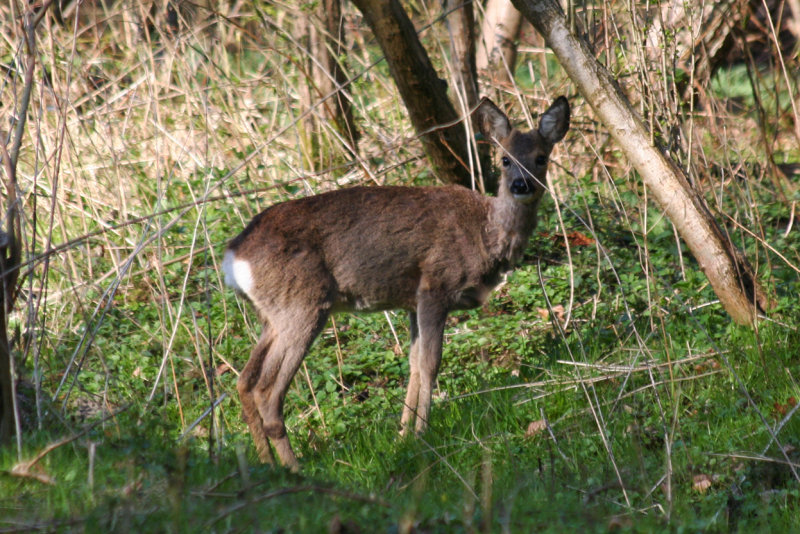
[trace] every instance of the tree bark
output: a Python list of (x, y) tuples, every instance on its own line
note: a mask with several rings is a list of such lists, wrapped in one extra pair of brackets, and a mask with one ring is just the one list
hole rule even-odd
[(338, 61), (338, 53), (342, 46), (342, 22), (340, 0), (321, 0), (315, 15), (320, 19), (321, 29), (312, 24), (311, 52), (314, 58), (312, 68), (314, 84), (320, 99), (335, 92), (334, 96), (322, 102), (322, 113), (325, 118), (335, 123), (339, 131), (350, 144), (351, 149), (355, 149), (360, 136), (354, 121), (351, 102), (339, 88), (347, 81), (347, 77)]
[(343, 19), (341, 13), (341, 5), (340, 0), (323, 0), (323, 8), (325, 16), (324, 22), (327, 34), (326, 39), (327, 44), (325, 56), (328, 62), (328, 71), (331, 75), (325, 77), (330, 83), (330, 90), (338, 89), (333, 101), (333, 112), (337, 124), (342, 134), (350, 141), (352, 148), (356, 149), (360, 134), (355, 124), (351, 101), (340, 89), (349, 80), (338, 60), (343, 44)]
[(307, 110), (318, 105), (318, 112), (307, 115), (303, 122), (303, 139), (308, 162), (314, 168), (320, 163), (323, 167), (330, 162), (324, 162), (325, 156), (320, 121), (327, 121), (334, 124), (348, 150), (355, 154), (360, 135), (355, 123), (350, 99), (342, 92), (342, 87), (347, 81), (347, 76), (338, 61), (338, 52), (341, 47), (342, 27), (340, 0), (321, 0), (312, 12), (298, 14), (295, 24), (295, 31), (301, 44), (308, 53), (303, 64), (307, 79), (300, 92), (302, 107)]
[(750, 266), (717, 224), (701, 196), (692, 188), (683, 172), (652, 143), (647, 129), (607, 70), (598, 63), (585, 44), (569, 31), (567, 21), (560, 7), (552, 0), (512, 0), (514, 4), (541, 34), (581, 93), (642, 177), (660, 207), (673, 223), (708, 278), (722, 305), (738, 324), (753, 324), (758, 312), (770, 308), (769, 300), (759, 285)]
[[(450, 37), (451, 55), (456, 75), (457, 91), (464, 94), (466, 108), (471, 109), (477, 107), (480, 99), (476, 63), (475, 19), (474, 15), (473, 4), (471, 0), (445, 0), (444, 6), (448, 31)], [(478, 163), (481, 171), (480, 176), (483, 182), (483, 189), (494, 192), (497, 186), (496, 176), (491, 172), (492, 163), (491, 148), (488, 143), (477, 144)]]
[[(10, 443), (13, 432), (15, 415), (13, 397), (14, 393), (10, 345), (7, 334), (7, 303), (6, 298), (0, 306), (0, 448)], [(3, 272), (2, 276), (4, 289), (7, 283), (12, 282), (11, 278), (16, 278), (10, 273), (6, 274), (6, 263), (11, 263), (9, 256), (9, 250), (10, 241), (7, 233), (0, 231), (0, 239), (4, 242), (0, 243), (0, 268)], [(7, 292), (3, 291), (4, 297)]]
[(447, 96), (447, 84), (439, 78), (418, 38), (415, 28), (398, 0), (353, 0), (377, 40), (388, 63), (390, 71), (406, 107), (415, 130), (420, 134), (424, 150), (438, 178), (444, 182), (460, 184), (470, 188), (473, 184), (469, 163), (466, 133), (459, 116)]
[(18, 292), (17, 284), (19, 273), (22, 247), (21, 230), (21, 212), (17, 195), (18, 188), (16, 170), (25, 128), (30, 100), (34, 84), (34, 77), (36, 62), (36, 39), (35, 29), (53, 2), (49, 0), (44, 2), (38, 12), (34, 12), (31, 6), (25, 11), (22, 29), (26, 52), (24, 75), (24, 86), (19, 106), (16, 112), (17, 121), (13, 136), (13, 143), (9, 153), (4, 140), (0, 141), (0, 159), (6, 178), (6, 200), (4, 224), (6, 230), (0, 229), (0, 281), (2, 292), (2, 303), (0, 303), (0, 446), (8, 444), (13, 434), (16, 412), (12, 353), (7, 328), (8, 314), (13, 310)]
[[(647, 33), (648, 59), (652, 64), (661, 66), (661, 55), (674, 46), (680, 53), (675, 60), (684, 71), (694, 73), (695, 87), (707, 87), (713, 75), (724, 61), (734, 42), (733, 30), (749, 14), (749, 2), (745, 0), (726, 0), (705, 4), (698, 14), (690, 15), (687, 4), (681, 0), (672, 0), (652, 9), (661, 9), (660, 16), (653, 17), (653, 23)], [(682, 92), (688, 88), (686, 79), (678, 89)], [(696, 22), (691, 16), (698, 17)]]
[(444, 5), (446, 16), (446, 22), (450, 39), (452, 59), (459, 85), (458, 90), (462, 91), (466, 99), (466, 104), (470, 109), (477, 106), (479, 99), (479, 94), (477, 82), (476, 55), (474, 32), (475, 23), (473, 5), (470, 0), (445, 0)]
[[(298, 12), (293, 24), (293, 32), (296, 37), (302, 51), (307, 51), (307, 55), (301, 62), (301, 71), (305, 73), (305, 83), (300, 83), (298, 89), (300, 105), (303, 112), (312, 108), (315, 100), (315, 91), (313, 87), (313, 81), (314, 77), (311, 73), (313, 68), (312, 54), (313, 26), (310, 13)], [(299, 124), (303, 127), (299, 129), (300, 147), (306, 163), (312, 172), (316, 170), (318, 155), (318, 121), (314, 113), (308, 113)]]
[(510, 82), (514, 76), (517, 50), (517, 43), (522, 21), (522, 16), (519, 10), (515, 8), (510, 0), (488, 0), (486, 5), (484, 18), (481, 30), (481, 35), (477, 49), (477, 68), (479, 72), (488, 74), (493, 81), (500, 82)]
[(787, 27), (794, 36), (798, 43), (794, 46), (796, 51), (800, 46), (800, 0), (788, 0), (788, 4), (790, 8), (791, 14), (787, 23)]

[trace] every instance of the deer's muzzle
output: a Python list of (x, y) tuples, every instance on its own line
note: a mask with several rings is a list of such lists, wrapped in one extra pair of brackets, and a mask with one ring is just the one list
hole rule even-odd
[(535, 183), (529, 178), (521, 177), (513, 180), (509, 188), (511, 193), (516, 199), (524, 201), (531, 198), (536, 191)]

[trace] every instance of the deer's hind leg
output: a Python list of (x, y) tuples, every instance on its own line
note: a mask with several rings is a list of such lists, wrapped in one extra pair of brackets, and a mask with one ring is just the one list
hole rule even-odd
[(274, 333), (269, 324), (265, 323), (259, 340), (253, 349), (250, 358), (238, 378), (237, 387), (242, 407), (243, 417), (248, 425), (260, 459), (264, 463), (274, 464), (274, 458), (258, 407), (255, 398), (254, 389), (260, 378), (264, 364), (274, 340)]
[(296, 309), (291, 313), (281, 313), (280, 318), (270, 321), (275, 333), (275, 337), (261, 366), (261, 372), (252, 390), (254, 403), (262, 425), (263, 434), (273, 446), (281, 464), (296, 471), (299, 466), (286, 432), (283, 411), (285, 395), (290, 384), (312, 343), (324, 326), (329, 315), (329, 307), (316, 307), (312, 309), (301, 310)]
[(289, 256), (278, 254), (253, 264), (252, 278), (260, 282), (251, 286), (248, 296), (256, 309), (263, 325), (262, 335), (242, 373), (237, 384), (242, 404), (243, 415), (248, 423), (261, 460), (267, 463), (274, 459), (272, 447), (281, 464), (295, 471), (300, 468), (287, 436), (283, 413), (285, 394), (305, 355), (329, 316), (335, 297), (335, 284), (321, 257), (312, 249), (295, 246)]

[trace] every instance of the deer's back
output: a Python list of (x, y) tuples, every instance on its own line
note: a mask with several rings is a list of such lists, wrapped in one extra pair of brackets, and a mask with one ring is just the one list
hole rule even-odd
[(334, 308), (376, 310), (396, 307), (413, 309), (420, 289), (440, 292), (449, 305), (465, 307), (476, 304), (486, 295), (483, 286), (497, 283), (485, 245), (489, 199), (462, 186), (442, 187), (358, 187), (340, 190), (274, 205), (259, 214), (229, 246), (238, 261), (247, 261), (255, 285), (248, 294), (253, 301), (265, 298), (278, 302), (303, 290), (315, 291), (324, 285), (328, 294), (313, 293), (315, 299), (328, 299)]

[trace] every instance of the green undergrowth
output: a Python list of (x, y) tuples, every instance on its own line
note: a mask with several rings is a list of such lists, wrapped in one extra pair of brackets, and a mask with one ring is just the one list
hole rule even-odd
[[(740, 328), (731, 330), (725, 363), (716, 357), (674, 367), (670, 378), (663, 369), (591, 380), (592, 370), (569, 376), (557, 370), (577, 352), (584, 362), (609, 361), (617, 350), (587, 329), (582, 340), (559, 347), (544, 341), (551, 358), (524, 374), (474, 361), (475, 354), (454, 354), (462, 347), (454, 340), (448, 346), (440, 387), (453, 395), (437, 400), (430, 430), (418, 439), (399, 439), (396, 429), (402, 391), (399, 383), (386, 382), (363, 400), (345, 403), (346, 395), (316, 399), (328, 423), (324, 430), (296, 413), (303, 395), (295, 390), (288, 400), (292, 437), (304, 468), (297, 476), (256, 462), (247, 434), (232, 412), (211, 459), (207, 437), (199, 433), (181, 443), (174, 413), (165, 405), (135, 405), (46, 455), (24, 479), (6, 474), (1, 478), (3, 516), (16, 518), (2, 526), (98, 532), (139, 530), (180, 532), (245, 530), (318, 531), (337, 521), (368, 531), (394, 531), (409, 523), (421, 531), (454, 532), (477, 530), (488, 520), (492, 530), (529, 531), (604, 531), (615, 526), (640, 533), (669, 527), (667, 516), (687, 530), (719, 531), (769, 528), (787, 531), (797, 515), (798, 485), (782, 466), (758, 461), (762, 452), (779, 460), (760, 417), (772, 424), (797, 393), (795, 351), (798, 340), (766, 327), (757, 336)], [(27, 460), (63, 433), (40, 431), (27, 435), (23, 456)], [(684, 338), (667, 347), (652, 347), (653, 364), (680, 357)], [(783, 446), (796, 445), (798, 422), (792, 421), (781, 433)], [(701, 493), (695, 487), (698, 476), (707, 476), (712, 486)], [(314, 354), (308, 359), (313, 377), (323, 373)], [(16, 460), (8, 450), (2, 457), (3, 469), (11, 469)], [(545, 415), (548, 429), (526, 431)], [(555, 373), (563, 383), (541, 386)], [(47, 476), (52, 486), (29, 477)], [(671, 473), (668, 481), (662, 480), (668, 461)]]
[[(456, 313), (450, 318), (430, 430), (418, 438), (399, 438), (397, 431), (407, 373), (407, 328), (404, 314), (338, 315), (318, 339), (287, 396), (287, 424), (303, 468), (298, 475), (258, 463), (239, 410), (233, 372), (220, 373), (214, 382), (215, 396), (225, 395), (215, 410), (217, 431), (212, 433), (210, 416), (189, 428), (208, 408), (210, 397), (199, 369), (206, 349), (176, 341), (167, 360), (157, 309), (130, 300), (112, 309), (100, 324), (91, 350), (103, 355), (104, 372), (85, 371), (74, 385), (67, 380), (54, 401), (43, 398), (46, 414), (61, 403), (71, 407), (68, 421), (46, 416), (42, 428), (26, 431), (21, 459), (29, 461), (48, 444), (82, 431), (75, 440), (57, 447), (24, 472), (13, 450), (3, 451), (0, 489), (1, 528), (99, 532), (146, 531), (404, 531), (408, 526), (422, 532), (521, 531), (718, 531), (785, 530), (795, 523), (800, 490), (785, 462), (797, 462), (798, 418), (783, 419), (798, 399), (797, 329), (796, 282), (786, 270), (772, 270), (779, 315), (752, 330), (730, 324), (690, 258), (680, 259), (670, 227), (653, 227), (647, 235), (615, 227), (613, 214), (594, 213), (592, 232), (574, 212), (565, 216), (570, 255), (553, 214), (542, 221), (522, 265), (482, 309)], [(214, 349), (240, 369), (258, 332), (249, 308), (228, 292), (203, 293), (203, 269), (197, 269), (190, 284), (198, 287), (188, 302), (202, 324), (225, 324), (229, 332)], [(59, 366), (66, 366), (82, 333), (64, 336)], [(45, 391), (53, 391), (61, 377), (45, 372)], [(640, 262), (646, 253), (652, 276), (642, 276)], [(160, 386), (152, 387), (162, 361), (166, 362)], [(777, 425), (780, 450), (769, 434)]]

